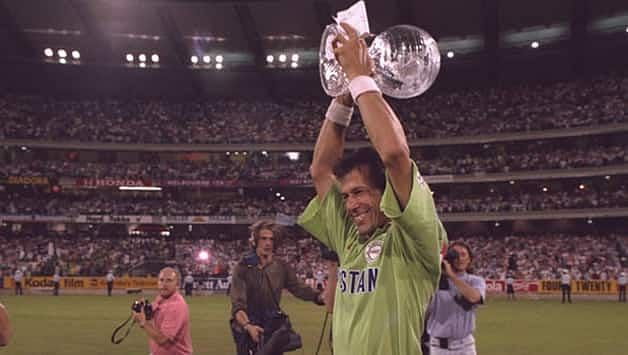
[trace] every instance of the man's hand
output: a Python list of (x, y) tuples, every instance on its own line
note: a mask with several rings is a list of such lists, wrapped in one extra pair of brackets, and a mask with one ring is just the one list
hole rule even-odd
[(334, 52), (338, 61), (342, 67), (349, 81), (358, 76), (364, 75), (369, 76), (373, 73), (373, 62), (368, 53), (368, 48), (364, 39), (360, 38), (356, 30), (348, 24), (344, 22), (340, 24), (348, 36), (340, 34), (332, 42), (334, 48)]
[(446, 260), (442, 260), (443, 266), (444, 264), (444, 269), (445, 273), (448, 277), (452, 279), (456, 277), (456, 275), (450, 263)]
[(243, 328), (248, 332), (248, 333), (252, 339), (255, 343), (259, 343), (260, 339), (260, 334), (264, 332), (263, 328), (260, 327), (256, 325), (249, 323)]
[(146, 320), (145, 314), (142, 312), (132, 312), (133, 314), (133, 318), (134, 322), (139, 323), (137, 324), (141, 327), (144, 327)]

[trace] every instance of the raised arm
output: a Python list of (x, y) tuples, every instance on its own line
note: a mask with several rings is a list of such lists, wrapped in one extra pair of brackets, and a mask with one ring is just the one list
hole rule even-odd
[(486, 286), (482, 286), (482, 282), (477, 282), (477, 285), (468, 284), (463, 280), (457, 276), (449, 262), (447, 260), (443, 260), (442, 262), (445, 268), (445, 272), (452, 281), (462, 296), (466, 299), (468, 303), (473, 304), (478, 304), (482, 302), (483, 298), (483, 293)]
[(285, 288), (289, 290), (293, 295), (303, 300), (310, 301), (320, 305), (324, 305), (324, 300), (321, 292), (313, 289), (297, 278), (294, 270), (288, 266), (284, 267), (285, 279)]
[(412, 165), (408, 146), (404, 130), (399, 120), (394, 112), (384, 99), (376, 86), (372, 85), (370, 89), (368, 83), (373, 70), (373, 65), (368, 53), (368, 49), (364, 40), (359, 37), (355, 29), (343, 22), (342, 26), (347, 34), (347, 37), (340, 35), (336, 39), (339, 44), (334, 51), (350, 82), (350, 87), (360, 111), (361, 116), (371, 142), (382, 160), (387, 170), (396, 195), (403, 211), (408, 202), (412, 186)]
[[(327, 113), (319, 134), (314, 150), (312, 163), (310, 167), (310, 171), (315, 189), (317, 193), (318, 198), (322, 201), (334, 183), (333, 169), (342, 156), (344, 148), (346, 126), (337, 122), (342, 122), (343, 116), (351, 115), (353, 103), (351, 96), (348, 94), (335, 98), (330, 107)], [(339, 118), (334, 120), (335, 116)], [(348, 119), (346, 123), (348, 126)]]

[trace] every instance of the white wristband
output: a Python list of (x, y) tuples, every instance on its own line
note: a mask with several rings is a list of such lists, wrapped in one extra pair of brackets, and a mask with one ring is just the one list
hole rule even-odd
[(381, 94), (381, 90), (378, 87), (374, 79), (369, 76), (361, 75), (353, 78), (349, 84), (349, 89), (353, 98), (354, 102), (356, 102), (360, 95), (367, 92), (377, 92)]
[(353, 107), (348, 107), (341, 104), (335, 99), (333, 99), (329, 106), (325, 115), (326, 119), (327, 119), (340, 125), (346, 127), (348, 127), (351, 121), (352, 115), (354, 110)]

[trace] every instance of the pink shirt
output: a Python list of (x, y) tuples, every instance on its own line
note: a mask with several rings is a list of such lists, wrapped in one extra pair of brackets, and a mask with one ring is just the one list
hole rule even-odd
[(149, 345), (152, 355), (188, 355), (193, 353), (191, 335), (189, 313), (187, 304), (182, 296), (177, 291), (168, 298), (163, 298), (159, 295), (152, 304), (154, 312), (153, 321), (156, 329), (166, 336), (174, 339), (174, 342), (167, 342), (162, 345), (157, 344), (155, 341), (149, 338)]

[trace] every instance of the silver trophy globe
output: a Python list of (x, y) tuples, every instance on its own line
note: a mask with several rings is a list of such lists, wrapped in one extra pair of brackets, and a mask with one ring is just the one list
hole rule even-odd
[[(428, 90), (435, 80), (439, 72), (441, 62), (439, 49), (435, 40), (425, 31), (417, 27), (408, 25), (398, 25), (390, 28), (375, 37), (368, 50), (370, 56), (373, 60), (375, 68), (374, 79), (383, 93), (388, 96), (401, 99), (416, 97)], [(331, 24), (326, 27), (322, 35), (319, 55), (320, 63), (319, 67), (322, 86), (327, 95), (334, 97), (348, 93), (348, 80), (334, 54), (332, 42), (340, 34), (344, 34), (344, 30), (339, 25)]]

